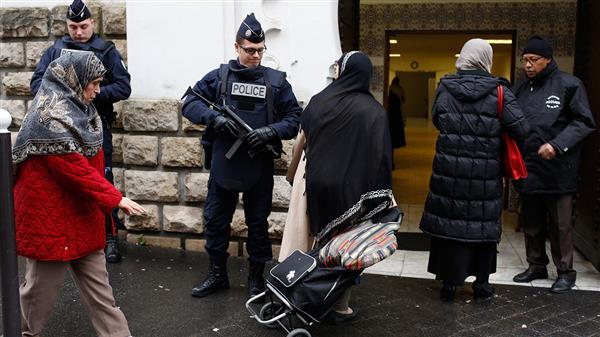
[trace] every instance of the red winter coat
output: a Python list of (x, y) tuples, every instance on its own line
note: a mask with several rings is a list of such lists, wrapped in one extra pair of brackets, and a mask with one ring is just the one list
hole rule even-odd
[(82, 257), (105, 246), (105, 213), (109, 213), (122, 199), (122, 194), (103, 177), (104, 167), (102, 149), (95, 157), (87, 158), (78, 153), (59, 155), (33, 155), (17, 165), (17, 175), (14, 188), (14, 196), (17, 250), (18, 254), (32, 259), (52, 261), (68, 261)]

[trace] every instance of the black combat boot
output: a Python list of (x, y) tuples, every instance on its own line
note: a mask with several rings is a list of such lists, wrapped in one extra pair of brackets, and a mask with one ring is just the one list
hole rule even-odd
[[(249, 298), (257, 295), (265, 291), (265, 281), (263, 275), (264, 273), (265, 263), (254, 262), (250, 262), (249, 268), (248, 285), (248, 294)], [(263, 298), (255, 303), (261, 303), (264, 301), (264, 297)]]
[(210, 268), (207, 277), (199, 284), (193, 287), (191, 295), (195, 297), (204, 297), (210, 295), (215, 292), (219, 290), (224, 290), (229, 288), (229, 284), (226, 264), (226, 260), (219, 261), (211, 259), (210, 264)]
[(113, 236), (112, 233), (107, 233), (106, 236), (106, 250), (105, 248), (106, 261), (110, 263), (116, 263), (120, 262), (122, 257), (119, 251), (118, 246), (118, 238), (117, 236)]
[(444, 281), (442, 287), (440, 291), (440, 296), (443, 302), (453, 302), (455, 297), (456, 290), (456, 286), (451, 284), (448, 282)]

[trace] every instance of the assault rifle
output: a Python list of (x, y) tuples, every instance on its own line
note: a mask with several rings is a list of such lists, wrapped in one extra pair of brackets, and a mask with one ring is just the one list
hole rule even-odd
[[(200, 99), (214, 110), (218, 112), (225, 117), (231, 119), (238, 127), (240, 131), (236, 136), (237, 139), (225, 155), (226, 159), (231, 159), (243, 143), (245, 136), (250, 132), (254, 130), (227, 105), (225, 103), (221, 106), (214, 104), (190, 87), (188, 87), (187, 91), (183, 94), (182, 99), (187, 95), (192, 94)], [(270, 152), (275, 158), (279, 158), (283, 152), (282, 149), (277, 149), (273, 144), (266, 144), (265, 147), (266, 152)], [(252, 159), (257, 155), (256, 151), (249, 150), (248, 154)]]

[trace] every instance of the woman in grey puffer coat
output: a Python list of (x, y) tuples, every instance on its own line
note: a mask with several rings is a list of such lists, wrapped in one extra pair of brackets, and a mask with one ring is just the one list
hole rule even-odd
[[(432, 237), (428, 271), (435, 274), (437, 279), (444, 280), (441, 294), (442, 300), (453, 301), (456, 286), (462, 285), (468, 276), (476, 276), (477, 280), (473, 283), (474, 297), (487, 298), (494, 294), (494, 289), (489, 283), (489, 275), (496, 270), (496, 244), (500, 241), (501, 233), (502, 191), (501, 133), (505, 129), (513, 139), (522, 139), (529, 131), (529, 126), (506, 82), (490, 75), (493, 51), (489, 43), (481, 39), (473, 39), (464, 44), (456, 64), (458, 73), (446, 76), (440, 82), (433, 107), (433, 122), (440, 132), (437, 141), (429, 192), (420, 225), (421, 229)], [(498, 85), (504, 87), (503, 119), (498, 118)]]

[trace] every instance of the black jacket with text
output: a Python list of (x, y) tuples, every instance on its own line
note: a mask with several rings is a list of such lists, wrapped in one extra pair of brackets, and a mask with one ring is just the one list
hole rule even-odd
[[(580, 80), (576, 77), (559, 70), (557, 65), (553, 60), (545, 70), (532, 79), (527, 78), (518, 84), (514, 90), (518, 103), (523, 111), (531, 127), (531, 132), (527, 138), (519, 144), (528, 172), (528, 178), (515, 182), (517, 191), (528, 194), (568, 194), (576, 191), (580, 162), (582, 140), (595, 129), (595, 123), (590, 110), (585, 88)], [(546, 143), (552, 144), (558, 156), (551, 160), (544, 160), (537, 154), (539, 147)]]

